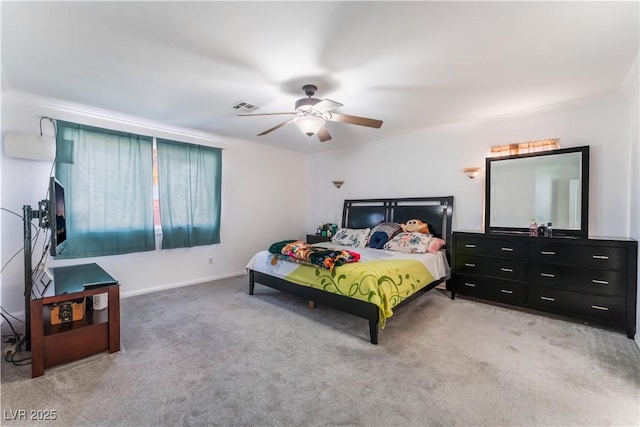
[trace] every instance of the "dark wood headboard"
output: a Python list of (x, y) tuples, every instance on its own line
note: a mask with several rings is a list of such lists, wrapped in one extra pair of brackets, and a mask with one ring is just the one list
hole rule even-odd
[(452, 246), (452, 230), (453, 196), (440, 197), (397, 198), (345, 200), (343, 208), (342, 227), (351, 228), (372, 228), (382, 222), (390, 222), (403, 223), (414, 218), (419, 219), (430, 225), (430, 229), (434, 235), (439, 237), (447, 242), (447, 253), (450, 253)]

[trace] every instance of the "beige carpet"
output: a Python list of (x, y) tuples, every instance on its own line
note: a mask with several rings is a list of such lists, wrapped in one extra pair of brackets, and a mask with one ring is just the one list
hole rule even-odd
[[(257, 284), (255, 296), (248, 295), (247, 276), (122, 299), (122, 351), (112, 355), (104, 354), (48, 370), (42, 378), (30, 379), (30, 368), (2, 364), (2, 425), (116, 426), (234, 425), (253, 426), (359, 425), (364, 426), (482, 425), (491, 426), (611, 426), (640, 425), (640, 350), (624, 334), (460, 298), (452, 302), (445, 291), (434, 290), (399, 310), (380, 333), (380, 345), (369, 344), (367, 321), (320, 306), (310, 311), (304, 301)], [(16, 421), (10, 418), (19, 410), (51, 410), (57, 413), (55, 422)]]

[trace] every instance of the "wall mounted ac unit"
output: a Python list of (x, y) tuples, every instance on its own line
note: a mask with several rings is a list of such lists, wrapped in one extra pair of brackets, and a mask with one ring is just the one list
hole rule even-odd
[(8, 131), (4, 133), (4, 145), (5, 155), (16, 158), (31, 160), (54, 162), (56, 153), (56, 147), (55, 138), (43, 137), (36, 134)]

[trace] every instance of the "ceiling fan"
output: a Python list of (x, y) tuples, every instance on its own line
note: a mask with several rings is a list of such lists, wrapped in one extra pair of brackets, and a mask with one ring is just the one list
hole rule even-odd
[(271, 128), (257, 135), (259, 136), (266, 135), (290, 123), (295, 123), (303, 133), (309, 136), (317, 135), (320, 141), (323, 142), (330, 140), (331, 136), (326, 129), (325, 125), (327, 121), (332, 121), (376, 128), (380, 128), (383, 122), (380, 120), (336, 113), (331, 111), (343, 106), (343, 104), (327, 99), (318, 99), (313, 97), (318, 88), (314, 85), (308, 84), (302, 87), (307, 98), (298, 99), (295, 103), (295, 111), (291, 112), (270, 113), (240, 114), (240, 116), (294, 115), (294, 117)]

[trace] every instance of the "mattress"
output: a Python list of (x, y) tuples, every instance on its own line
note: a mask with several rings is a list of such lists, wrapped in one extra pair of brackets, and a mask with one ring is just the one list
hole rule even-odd
[(266, 250), (255, 254), (247, 265), (247, 269), (277, 277), (302, 286), (306, 286), (374, 304), (379, 307), (379, 326), (384, 327), (386, 320), (393, 315), (393, 308), (406, 299), (434, 281), (447, 280), (450, 276), (450, 268), (444, 250), (435, 253), (415, 254), (389, 251), (381, 249), (363, 248), (336, 245), (328, 242), (315, 245), (327, 248), (357, 252), (360, 256), (360, 261), (340, 266), (330, 270), (314, 266), (291, 262), (275, 257)]

